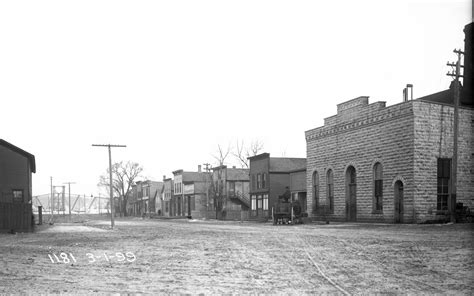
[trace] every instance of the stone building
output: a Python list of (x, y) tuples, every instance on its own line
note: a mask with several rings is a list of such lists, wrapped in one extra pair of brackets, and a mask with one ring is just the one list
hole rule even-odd
[[(448, 209), (448, 198), (452, 187), (451, 180), (451, 164), (453, 153), (453, 108), (452, 104), (431, 100), (435, 98), (452, 98), (452, 89), (444, 92), (386, 107), (384, 102), (368, 103), (368, 97), (360, 97), (337, 105), (337, 115), (325, 119), (325, 126), (306, 131), (307, 151), (307, 192), (310, 197), (307, 202), (313, 217), (323, 219), (353, 221), (416, 222), (441, 219)], [(473, 131), (474, 113), (472, 108), (461, 106), (459, 110), (458, 174), (457, 200), (472, 208), (474, 192)]]
[(249, 158), (250, 176), (250, 219), (267, 219), (272, 217), (272, 208), (277, 201), (279, 196), (285, 192), (286, 187), (290, 188), (291, 180), (291, 175), (295, 181), (292, 193), (298, 196), (303, 196), (302, 186), (297, 185), (302, 182), (297, 182), (298, 176), (298, 172), (303, 171), (306, 167), (306, 158), (270, 157), (270, 153), (263, 153)]
[[(370, 221), (415, 223), (430, 220), (445, 219), (449, 209), (448, 203), (452, 188), (453, 129), (454, 115), (454, 84), (447, 90), (414, 100), (407, 100), (387, 108), (384, 101), (369, 104), (368, 97), (360, 97), (337, 105), (337, 114), (323, 120), (325, 125), (305, 132), (307, 146), (307, 190), (309, 198), (307, 203), (310, 215), (316, 219), (351, 221)], [(459, 111), (458, 164), (457, 169), (457, 202), (474, 209), (474, 149), (473, 134), (474, 112), (471, 98), (466, 95), (472, 86), (462, 87)], [(465, 28), (467, 49), (469, 42), (472, 23)], [(465, 59), (465, 63), (473, 65), (469, 54)]]

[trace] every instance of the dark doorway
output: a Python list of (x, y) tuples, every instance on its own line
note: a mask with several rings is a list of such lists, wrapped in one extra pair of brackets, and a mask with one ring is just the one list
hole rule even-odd
[(181, 208), (182, 206), (182, 201), (181, 196), (178, 196), (177, 201), (177, 216), (181, 216), (182, 214)]
[(186, 197), (188, 198), (188, 202), (187, 203), (188, 207), (187, 208), (188, 212), (187, 216), (188, 214), (188, 217), (191, 217), (191, 196)]
[(353, 166), (349, 166), (346, 172), (346, 220), (351, 222), (355, 222), (357, 219), (357, 214), (356, 181), (356, 172), (354, 167)]
[(397, 223), (403, 223), (403, 215), (404, 211), (403, 202), (403, 183), (400, 181), (396, 181), (394, 187), (394, 222)]

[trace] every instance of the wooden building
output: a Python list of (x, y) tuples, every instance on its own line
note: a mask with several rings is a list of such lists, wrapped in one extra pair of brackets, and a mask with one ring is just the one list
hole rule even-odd
[(263, 153), (249, 158), (250, 166), (250, 204), (251, 208), (250, 215), (250, 219), (267, 219), (272, 217), (272, 208), (277, 201), (280, 195), (284, 194), (287, 187), (289, 191), (292, 183), (292, 175), (293, 177), (293, 192), (294, 196), (302, 198), (306, 196), (305, 189), (305, 180), (303, 179), (302, 183), (296, 180), (301, 180), (300, 176), (305, 174), (306, 164), (306, 158), (298, 158), (270, 157), (270, 153)]
[(215, 216), (213, 212), (208, 213), (208, 218), (216, 218), (226, 220), (247, 220), (250, 205), (249, 192), (249, 169), (237, 168), (234, 167), (230, 168), (224, 165), (212, 168), (212, 182), (210, 188), (211, 195), (210, 202), (216, 206), (211, 207), (211, 211), (215, 211)]
[(3, 232), (7, 231), (28, 232), (33, 230), (32, 211), (32, 173), (36, 173), (35, 156), (27, 152), (0, 138), (0, 231)]

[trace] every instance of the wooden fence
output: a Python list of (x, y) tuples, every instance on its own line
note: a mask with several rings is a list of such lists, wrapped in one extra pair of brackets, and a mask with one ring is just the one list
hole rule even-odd
[(2, 232), (14, 230), (16, 232), (29, 232), (33, 230), (32, 223), (32, 204), (16, 203), (0, 203), (0, 231)]

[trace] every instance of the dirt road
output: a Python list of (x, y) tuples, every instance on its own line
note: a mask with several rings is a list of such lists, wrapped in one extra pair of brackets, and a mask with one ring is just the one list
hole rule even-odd
[(212, 294), (235, 293), (298, 294), (435, 293), (473, 294), (474, 289), (473, 224), (443, 225), (393, 225), (347, 224), (285, 226), (233, 222), (178, 220), (118, 219), (114, 230), (109, 230), (109, 222), (105, 220), (90, 220), (84, 223), (76, 223), (48, 225), (31, 234), (0, 234), (0, 293), (134, 293), (171, 293)]

